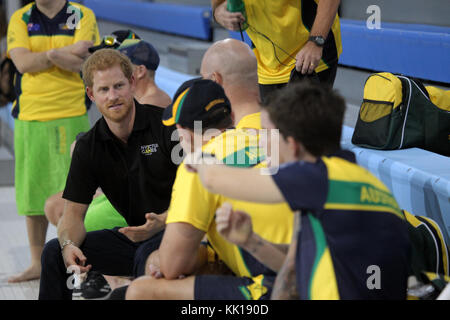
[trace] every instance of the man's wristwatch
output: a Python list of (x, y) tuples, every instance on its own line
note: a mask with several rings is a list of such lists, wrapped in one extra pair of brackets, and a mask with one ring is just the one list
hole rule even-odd
[(310, 36), (308, 39), (308, 41), (310, 41), (316, 44), (317, 46), (322, 47), (323, 47), (325, 43), (325, 39), (321, 36)]
[(68, 245), (74, 245), (76, 244), (72, 241), (70, 240), (66, 240), (62, 243), (61, 247), (61, 251), (63, 251), (64, 248)]

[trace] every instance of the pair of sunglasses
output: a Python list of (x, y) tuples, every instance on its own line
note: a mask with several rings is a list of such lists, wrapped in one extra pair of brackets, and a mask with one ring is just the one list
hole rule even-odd
[(117, 38), (117, 37), (113, 35), (108, 35), (103, 37), (103, 41), (105, 44), (106, 45), (112, 47), (117, 45), (118, 47), (121, 43)]
[[(103, 42), (108, 46), (117, 46), (121, 45), (124, 40), (129, 39), (134, 39), (136, 38), (135, 34), (128, 30), (127, 35), (115, 35), (114, 33), (110, 35), (107, 35), (103, 37)], [(119, 40), (118, 37), (122, 39), (123, 40)]]

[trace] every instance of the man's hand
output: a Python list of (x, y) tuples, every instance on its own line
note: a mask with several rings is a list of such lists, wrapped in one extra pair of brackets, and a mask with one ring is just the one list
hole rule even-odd
[(94, 45), (93, 41), (84, 40), (80, 40), (71, 46), (70, 52), (75, 55), (83, 59), (90, 55), (88, 49)]
[(214, 16), (215, 20), (225, 28), (232, 31), (238, 31), (240, 26), (244, 21), (245, 23), (245, 19), (241, 12), (229, 12), (226, 7), (227, 6), (227, 2), (225, 1), (216, 8), (214, 12)]
[(136, 242), (141, 242), (149, 239), (159, 232), (163, 230), (165, 226), (165, 221), (167, 216), (167, 212), (162, 214), (148, 213), (145, 216), (147, 221), (144, 225), (135, 227), (128, 227), (120, 228), (118, 231), (128, 237), (131, 241)]
[(321, 57), (322, 59), (323, 48), (318, 46), (314, 42), (308, 41), (302, 49), (297, 53), (296, 58), (296, 69), (303, 74), (311, 74), (319, 64)]
[(79, 58), (84, 59), (90, 55), (88, 49), (94, 45), (93, 41), (85, 40), (80, 40), (75, 43), (58, 49), (54, 49), (52, 50), (57, 50), (62, 52), (64, 53), (68, 53), (76, 56)]
[(85, 266), (87, 259), (79, 248), (72, 244), (65, 246), (62, 252), (63, 259), (66, 267), (70, 266), (75, 265), (79, 267), (80, 273), (88, 272), (92, 267), (92, 265)]
[(238, 246), (243, 247), (247, 244), (253, 233), (251, 218), (248, 214), (240, 211), (233, 211), (232, 207), (230, 203), (224, 203), (216, 212), (216, 227), (218, 231), (224, 238)]

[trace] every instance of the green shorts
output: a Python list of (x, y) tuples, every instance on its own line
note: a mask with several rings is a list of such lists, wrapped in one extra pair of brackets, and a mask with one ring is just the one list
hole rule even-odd
[(99, 196), (94, 198), (88, 208), (84, 221), (85, 227), (87, 232), (105, 229), (112, 229), (115, 227), (124, 227), (128, 225), (124, 218), (117, 211), (112, 205), (103, 193)]
[(52, 195), (64, 189), (67, 176), (70, 165), (70, 147), (77, 134), (83, 131), (88, 131), (90, 126), (87, 114), (81, 116), (48, 121), (24, 121), (15, 119), (14, 139), (15, 157), (15, 186), (17, 209), (18, 214), (27, 216), (40, 215), (44, 215), (44, 205), (47, 198)]

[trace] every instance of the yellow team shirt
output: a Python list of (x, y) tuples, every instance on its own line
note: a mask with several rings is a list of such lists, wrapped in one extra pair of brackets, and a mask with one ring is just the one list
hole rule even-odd
[[(173, 188), (172, 199), (168, 212), (166, 223), (184, 222), (190, 224), (196, 228), (205, 232), (209, 242), (221, 260), (239, 277), (252, 277), (256, 283), (261, 283), (263, 276), (254, 272), (258, 267), (246, 260), (240, 248), (224, 239), (216, 230), (215, 215), (216, 210), (225, 202), (230, 202), (235, 210), (240, 210), (249, 214), (252, 218), (254, 232), (270, 242), (280, 244), (289, 244), (291, 240), (294, 216), (287, 203), (271, 204), (265, 204), (240, 201), (211, 193), (205, 189), (198, 175), (187, 171), (183, 163), (179, 167)], [(203, 152), (213, 154), (224, 162), (234, 156), (234, 160), (239, 159), (239, 154), (243, 155), (246, 162), (255, 167), (254, 171), (263, 166), (261, 153), (257, 151), (259, 137), (256, 129), (260, 129), (260, 113), (249, 115), (243, 118), (236, 127), (236, 129), (228, 130), (218, 137), (213, 139), (203, 146)], [(248, 288), (253, 299), (258, 299), (266, 292), (253, 288)], [(233, 151), (223, 145), (234, 145)], [(241, 162), (230, 165), (237, 165), (244, 166)]]
[[(316, 15), (317, 5), (320, 0), (269, 0), (265, 1), (257, 0), (244, 0), (249, 27), (245, 30), (252, 41), (258, 64), (258, 75), (260, 84), (267, 84), (288, 83), (291, 71), (295, 65), (295, 56), (306, 43)], [(327, 40), (324, 47), (322, 59), (315, 71), (320, 72), (328, 68), (328, 64), (336, 62), (342, 51), (339, 17), (336, 15)]]
[[(25, 48), (33, 52), (42, 52), (71, 45), (81, 40), (88, 40), (93, 41), (95, 45), (101, 43), (95, 15), (91, 10), (77, 3), (67, 2), (65, 6), (54, 18), (50, 19), (41, 13), (33, 2), (18, 10), (12, 16), (8, 27), (7, 44), (7, 54), (14, 48)], [(87, 98), (85, 94), (85, 88), (80, 73), (70, 72), (54, 66), (46, 70), (32, 73), (18, 74), (15, 79), (15, 85), (18, 96), (14, 103), (12, 115), (20, 120), (30, 120), (46, 121), (83, 115), (86, 111)]]

